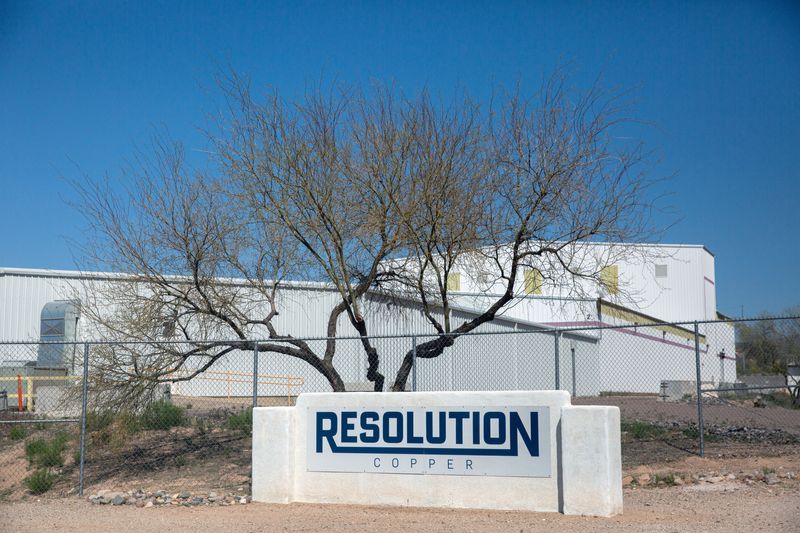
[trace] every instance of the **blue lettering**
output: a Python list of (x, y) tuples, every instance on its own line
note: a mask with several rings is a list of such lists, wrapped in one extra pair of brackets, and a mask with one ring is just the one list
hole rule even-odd
[(517, 437), (521, 436), (526, 447), (530, 455), (538, 458), (539, 454), (538, 412), (530, 412), (530, 424), (531, 430), (528, 434), (518, 412), (510, 412), (510, 429), (512, 442), (516, 442)]
[(381, 418), (377, 412), (370, 411), (366, 411), (360, 414), (360, 425), (363, 430), (359, 435), (360, 440), (365, 443), (377, 443), (379, 440), (379, 424), (373, 423)]
[(472, 412), (472, 426), (473, 440), (473, 444), (477, 445), (481, 443), (480, 438), (480, 413), (476, 411)]
[[(315, 448), (317, 453), (324, 453), (325, 442), (332, 453), (401, 454), (405, 455), (430, 454), (464, 456), (514, 456), (527, 453), (520, 450), (522, 444), (530, 456), (539, 457), (540, 451), (538, 422), (540, 413), (528, 411), (529, 425), (525, 411), (468, 411), (422, 410), (416, 411), (343, 411), (339, 412), (323, 411), (316, 412)], [(415, 425), (415, 416), (424, 414), (424, 433), (416, 434), (417, 430), (423, 431), (422, 424)], [(471, 428), (471, 442), (466, 442), (467, 422)], [(429, 469), (437, 462), (429, 459)], [(464, 448), (463, 444), (475, 444), (474, 448), (470, 447)], [(412, 468), (418, 463), (415, 458), (411, 463)], [(375, 464), (376, 468), (381, 464), (379, 459)]]
[(469, 412), (463, 411), (455, 411), (449, 413), (449, 418), (455, 420), (455, 434), (456, 444), (463, 444), (463, 421), (469, 417)]
[(423, 438), (418, 436), (414, 436), (414, 412), (407, 412), (407, 443), (420, 444), (424, 442)]
[(359, 441), (355, 435), (350, 435), (350, 432), (354, 430), (355, 426), (353, 420), (357, 417), (357, 413), (354, 411), (343, 411), (341, 414), (342, 428), (341, 443), (355, 443)]
[[(393, 411), (389, 411), (384, 414), (382, 427), (383, 433), (383, 440), (387, 443), (399, 443), (403, 441), (403, 415), (401, 412)], [(395, 432), (393, 436), (391, 432), (391, 422), (393, 419), (395, 423), (394, 426)]]
[[(505, 443), (506, 437), (506, 417), (504, 413), (495, 411), (485, 412), (483, 421), (484, 427), (484, 440), (486, 444), (495, 445), (500, 445)], [(492, 420), (497, 420), (498, 433), (497, 437), (492, 437)]]
[(433, 412), (428, 411), (426, 414), (426, 439), (429, 444), (440, 444), (446, 441), (446, 414), (444, 411), (440, 411), (438, 424), (439, 430), (439, 435), (435, 436), (433, 434)]
[[(322, 453), (322, 449), (323, 439), (327, 439), (329, 447), (333, 450), (335, 447), (334, 438), (337, 432), (337, 418), (336, 413), (330, 412), (317, 412), (316, 423), (316, 453)], [(330, 422), (330, 427), (325, 430), (323, 422), (326, 420)]]

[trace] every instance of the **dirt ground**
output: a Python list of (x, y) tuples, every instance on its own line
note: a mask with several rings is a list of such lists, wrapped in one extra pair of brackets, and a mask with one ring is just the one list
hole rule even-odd
[[(800, 409), (787, 409), (775, 406), (768, 406), (760, 408), (754, 407), (752, 401), (737, 401), (708, 398), (704, 400), (703, 410), (704, 420), (707, 425), (734, 427), (752, 427), (783, 430), (800, 435)], [(697, 402), (664, 402), (653, 396), (598, 396), (600, 397), (574, 398), (573, 403), (577, 405), (612, 405), (620, 408), (623, 419), (674, 423), (697, 424)]]
[[(400, 508), (302, 504), (274, 505), (254, 503), (224, 507), (219, 506), (138, 508), (131, 506), (94, 505), (78, 498), (28, 497), (20, 501), (0, 503), (3, 531), (18, 532), (79, 531), (83, 532), (130, 531), (145, 532), (182, 531), (195, 533), (224, 531), (239, 532), (284, 531), (547, 531), (583, 532), (587, 531), (782, 531), (797, 531), (800, 511), (800, 450), (780, 457), (740, 457), (712, 458), (686, 457), (680, 460), (628, 468), (624, 473), (636, 476), (672, 473), (688, 479), (693, 473), (708, 476), (731, 474), (736, 479), (712, 483), (688, 483), (682, 486), (632, 487), (624, 489), (624, 513), (610, 518), (565, 516), (553, 513), (410, 508)], [(746, 479), (768, 469), (782, 476), (775, 485)], [(790, 472), (795, 473), (794, 480), (785, 475)]]
[[(607, 518), (571, 517), (548, 513), (343, 506), (299, 504), (285, 505), (248, 504), (151, 507), (96, 505), (76, 497), (77, 473), (73, 457), (77, 436), (70, 441), (63, 474), (55, 486), (44, 496), (32, 496), (20, 482), (29, 472), (22, 441), (0, 440), (0, 531), (159, 531), (408, 531), (618, 531), (800, 531), (800, 442), (797, 438), (800, 411), (727, 404), (706, 406), (707, 429), (706, 458), (697, 457), (696, 406), (689, 403), (668, 404), (649, 397), (602, 397), (599, 402), (619, 406), (628, 425), (623, 424), (623, 475), (634, 478), (674, 476), (686, 481), (682, 486), (629, 486), (624, 489), (625, 510), (622, 516)], [(196, 404), (191, 410), (203, 410), (206, 424), (171, 429), (165, 432), (145, 431), (118, 438), (112, 428), (91, 435), (87, 466), (87, 495), (103, 490), (188, 491), (196, 495), (216, 491), (241, 496), (249, 492), (250, 438), (226, 427), (224, 417), (209, 425), (215, 412)], [(771, 485), (758, 478), (760, 472), (794, 473)], [(714, 483), (693, 481), (695, 475), (709, 477), (734, 476)], [(31, 436), (47, 435), (56, 429), (31, 431)], [(630, 421), (645, 421), (634, 429)]]
[(4, 531), (17, 532), (79, 531), (87, 533), (113, 531), (161, 532), (166, 531), (185, 532), (338, 531), (356, 532), (387, 531), (560, 531), (568, 532), (607, 531), (797, 531), (797, 518), (800, 514), (800, 492), (797, 487), (771, 488), (730, 483), (722, 485), (708, 485), (700, 491), (696, 485), (653, 489), (625, 489), (625, 513), (612, 518), (570, 517), (552, 513), (533, 513), (498, 511), (454, 510), (298, 504), (282, 505), (251, 504), (227, 507), (172, 507), (143, 509), (127, 506), (99, 506), (75, 499), (18, 502), (0, 505)]

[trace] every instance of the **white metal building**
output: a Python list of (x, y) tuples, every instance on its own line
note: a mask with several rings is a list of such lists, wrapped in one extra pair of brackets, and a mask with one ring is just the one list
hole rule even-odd
[[(567, 297), (547, 292), (547, 284), (521, 291), (520, 298), (492, 323), (482, 326), (478, 335), (461, 338), (439, 358), (419, 361), (416, 378), (417, 390), (503, 390), (552, 388), (556, 384), (555, 337), (552, 328), (564, 328), (632, 325), (636, 328), (564, 332), (559, 341), (559, 386), (582, 395), (595, 395), (603, 391), (658, 393), (662, 380), (695, 380), (694, 334), (690, 326), (668, 325), (669, 321), (716, 319), (713, 256), (702, 246), (658, 246), (655, 263), (632, 260), (612, 265), (595, 297)], [(119, 283), (119, 274), (1, 268), (0, 273), (0, 340), (39, 340), (41, 335), (42, 311), (49, 302), (68, 299), (87, 301), (95, 296), (86, 292), (99, 283)], [(276, 321), (279, 331), (298, 337), (319, 337), (324, 333), (327, 315), (339, 296), (332, 288), (320, 283), (291, 283), (283, 290), (284, 308)], [(428, 334), (432, 331), (413, 302), (399, 302), (372, 295), (366, 306), (373, 336)], [(719, 353), (735, 354), (733, 327), (715, 325), (714, 335), (700, 334), (701, 363), (715, 381), (735, 381), (735, 359), (720, 357)], [(265, 353), (261, 360), (259, 374), (296, 377), (305, 385), (297, 392), (327, 390), (327, 383), (305, 362), (285, 356)], [(459, 274), (454, 322), (470, 319), (492, 295), (491, 288), (482, 287), (465, 272)], [(342, 341), (337, 347), (337, 367), (346, 383), (354, 388), (364, 387), (367, 361), (358, 341)], [(374, 342), (381, 354), (381, 369), (389, 385), (412, 341), (408, 338), (384, 338)], [(181, 384), (183, 394), (248, 396), (249, 384), (211, 381)], [(209, 371), (245, 372), (252, 367), (248, 353), (238, 353), (219, 361)], [(36, 359), (35, 345), (22, 354), (20, 346), (0, 346), (0, 360)], [(93, 326), (82, 318), (78, 319), (76, 339), (95, 338)], [(611, 293), (615, 285), (636, 298), (625, 305)], [(338, 333), (344, 337), (356, 334), (344, 318)]]

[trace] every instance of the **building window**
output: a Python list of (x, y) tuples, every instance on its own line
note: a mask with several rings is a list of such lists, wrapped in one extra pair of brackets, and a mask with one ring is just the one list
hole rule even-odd
[(668, 274), (668, 269), (667, 265), (655, 265), (655, 277), (658, 278), (666, 278)]
[(616, 295), (619, 291), (619, 280), (618, 265), (609, 265), (604, 267), (603, 267), (600, 273), (600, 282), (609, 295)]
[(524, 273), (524, 290), (525, 294), (540, 295), (542, 292), (542, 273), (537, 269), (527, 269)]
[(447, 276), (447, 291), (461, 291), (460, 277), (460, 273), (456, 272), (450, 272)]

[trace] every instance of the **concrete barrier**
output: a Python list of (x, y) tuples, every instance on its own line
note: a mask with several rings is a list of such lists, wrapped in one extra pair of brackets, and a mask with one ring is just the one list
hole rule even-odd
[(605, 516), (622, 513), (622, 499), (619, 410), (615, 407), (571, 406), (569, 394), (563, 391), (518, 391), (508, 392), (329, 393), (301, 394), (295, 407), (266, 407), (253, 410), (253, 500), (262, 502), (283, 503), (296, 502), (522, 510)]

